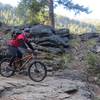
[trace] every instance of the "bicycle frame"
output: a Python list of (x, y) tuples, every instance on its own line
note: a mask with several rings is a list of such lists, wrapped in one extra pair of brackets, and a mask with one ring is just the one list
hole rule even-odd
[[(21, 59), (17, 59), (15, 62), (15, 63), (19, 63), (21, 60), (22, 64), (19, 69), (23, 69), (21, 68), (25, 67), (26, 63), (27, 64), (31, 59), (32, 61), (33, 55), (32, 53), (27, 55)], [(25, 62), (22, 62), (23, 61)], [(17, 66), (17, 68), (18, 68), (18, 67)]]
[[(5, 58), (1, 61), (0, 66), (0, 74), (5, 77), (9, 77), (13, 75), (14, 75), (15, 72), (21, 72), (22, 71), (23, 73), (24, 69), (26, 72), (26, 69), (30, 79), (36, 82), (40, 82), (40, 81), (44, 80), (44, 79), (47, 75), (47, 69), (45, 65), (43, 64), (45, 63), (43, 63), (37, 59), (37, 54), (31, 53), (29, 54), (28, 54), (22, 57), (22, 59), (19, 59), (17, 56), (16, 59), (14, 59), (13, 65), (11, 67), (13, 67), (13, 70), (11, 69), (10, 68), (9, 64), (11, 60), (10, 58)], [(32, 60), (36, 59), (35, 60), (35, 61)], [(8, 65), (5, 64), (6, 62), (7, 64)]]

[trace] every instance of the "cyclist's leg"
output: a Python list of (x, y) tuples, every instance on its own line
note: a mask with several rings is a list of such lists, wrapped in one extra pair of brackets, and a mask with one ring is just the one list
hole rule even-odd
[(11, 56), (10, 64), (9, 65), (11, 66), (16, 57), (17, 53), (17, 48), (12, 46), (9, 46), (9, 52)]
[(21, 61), (23, 55), (21, 51), (18, 49), (17, 50), (17, 56), (20, 61), (19, 62), (21, 67), (22, 63), (22, 59)]
[(10, 68), (12, 65), (12, 64), (14, 61), (16, 57), (17, 56), (12, 56), (9, 64)]
[(21, 59), (22, 57), (22, 53), (18, 48), (17, 50), (17, 57)]

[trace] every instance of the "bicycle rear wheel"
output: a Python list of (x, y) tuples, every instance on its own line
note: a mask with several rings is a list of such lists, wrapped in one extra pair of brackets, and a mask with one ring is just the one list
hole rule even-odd
[(36, 82), (40, 82), (40, 81), (44, 80), (47, 75), (47, 68), (46, 67), (42, 62), (38, 61), (35, 61), (32, 63), (31, 64), (29, 67), (28, 72), (30, 79)]
[(0, 63), (0, 74), (5, 77), (9, 77), (13, 75), (15, 71), (16, 70), (11, 70), (9, 64), (10, 63), (10, 59), (8, 58), (4, 58)]

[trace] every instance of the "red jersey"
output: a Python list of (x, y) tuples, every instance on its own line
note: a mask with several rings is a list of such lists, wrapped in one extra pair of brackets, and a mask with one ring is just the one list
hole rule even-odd
[(18, 35), (15, 39), (12, 39), (8, 41), (8, 45), (16, 47), (19, 47), (23, 45), (23, 42), (22, 44), (20, 40), (23, 40), (26, 44), (28, 41), (28, 40), (24, 34), (22, 34)]

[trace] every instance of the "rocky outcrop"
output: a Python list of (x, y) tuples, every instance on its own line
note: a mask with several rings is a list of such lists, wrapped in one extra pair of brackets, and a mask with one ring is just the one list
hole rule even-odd
[(37, 35), (40, 36), (38, 35), (43, 36), (44, 36), (45, 33), (49, 34), (47, 35), (49, 36), (55, 33), (55, 30), (50, 26), (39, 24), (40, 25), (35, 25), (31, 27), (31, 31), (33, 35), (33, 36)]
[(51, 27), (50, 26), (42, 25), (37, 25), (35, 26), (34, 26), (30, 28), (33, 38), (32, 40), (34, 40), (32, 41), (38, 45), (49, 48), (49, 50), (54, 50), (57, 54), (60, 50), (61, 53), (63, 48), (63, 50), (69, 47), (68, 42), (70, 38), (70, 35), (68, 30), (67, 29), (55, 30)]
[(99, 39), (100, 38), (100, 34), (98, 33), (85, 33), (81, 35), (80, 34), (81, 41), (86, 41), (90, 39), (95, 38)]

